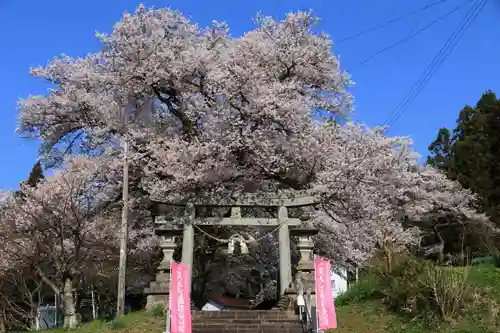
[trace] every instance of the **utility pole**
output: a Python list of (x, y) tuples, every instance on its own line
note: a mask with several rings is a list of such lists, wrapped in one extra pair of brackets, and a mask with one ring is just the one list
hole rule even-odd
[(128, 151), (129, 149), (126, 135), (123, 139), (123, 148), (124, 152), (123, 169), (122, 201), (123, 204), (122, 209), (121, 228), (120, 243), (119, 274), (118, 279), (117, 306), (117, 310), (116, 317), (123, 316), (125, 311), (125, 299), (126, 279), (127, 257), (128, 226), (128, 166)]

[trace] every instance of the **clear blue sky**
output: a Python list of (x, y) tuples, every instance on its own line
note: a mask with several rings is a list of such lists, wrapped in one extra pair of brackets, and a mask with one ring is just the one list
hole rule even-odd
[[(1, 33), (0, 71), (2, 80), (0, 98), (0, 149), (1, 157), (0, 188), (16, 188), (21, 180), (26, 178), (36, 158), (37, 143), (19, 138), (14, 132), (17, 119), (16, 101), (20, 97), (44, 92), (48, 85), (29, 77), (28, 67), (44, 64), (53, 57), (62, 53), (74, 56), (81, 56), (97, 50), (99, 46), (94, 36), (94, 31), (109, 32), (124, 11), (132, 11), (140, 3), (132, 0), (40, 1), (0, 0), (0, 29)], [(458, 5), (464, 0), (450, 0), (437, 7), (430, 8), (422, 14), (411, 16), (385, 28), (344, 43), (334, 44), (334, 52), (340, 56), (344, 68), (351, 68), (356, 87), (352, 89), (356, 102), (355, 119), (371, 125), (381, 124), (422, 73), (463, 17), (468, 7), (463, 8), (421, 35), (381, 55), (363, 66), (355, 66), (361, 61), (383, 48), (417, 30)], [(416, 150), (423, 154), (441, 126), (453, 127), (458, 112), (466, 104), (474, 104), (484, 90), (491, 89), (500, 94), (500, 0), (490, 0), (488, 5), (431, 81), (393, 128), (389, 134), (408, 135), (414, 139)], [(159, 1), (144, 1), (147, 7), (171, 7), (181, 11), (203, 26), (208, 24), (214, 19), (227, 21), (233, 34), (240, 35), (253, 27), (252, 19), (258, 11), (280, 18), (290, 10), (311, 9), (322, 18), (320, 29), (328, 33), (335, 41), (424, 6), (436, 0), (403, 1), (399, 0), (265, 0), (240, 1), (218, 0), (209, 1), (193, 0)]]

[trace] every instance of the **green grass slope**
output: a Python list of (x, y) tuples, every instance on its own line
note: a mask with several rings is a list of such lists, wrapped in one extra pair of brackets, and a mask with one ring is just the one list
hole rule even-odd
[[(381, 282), (373, 278), (364, 280), (350, 288), (348, 292), (337, 299), (337, 316), (339, 324), (339, 328), (328, 333), (430, 333), (434, 332), (451, 333), (487, 333), (500, 332), (500, 270), (492, 265), (483, 264), (467, 268), (441, 268), (459, 273), (467, 269), (467, 284), (470, 289), (472, 297), (465, 307), (453, 319), (431, 321), (427, 318), (409, 313), (407, 314), (391, 310), (388, 306), (386, 301), (378, 291)], [(118, 320), (110, 322), (95, 321), (72, 330), (73, 333), (159, 333), (164, 331), (165, 319), (157, 310), (156, 313), (138, 312), (132, 313)], [(66, 331), (62, 329), (47, 331), (49, 333), (61, 333)]]
[(340, 333), (428, 333), (432, 332), (453, 333), (487, 333), (500, 332), (500, 270), (492, 265), (484, 264), (467, 268), (441, 268), (461, 273), (467, 269), (467, 286), (470, 290), (471, 298), (467, 300), (466, 306), (458, 311), (456, 317), (445, 320), (430, 320), (426, 317), (415, 315), (411, 313), (407, 314), (390, 310), (387, 305), (377, 292), (380, 282), (373, 278), (361, 281), (358, 285), (351, 287), (347, 293), (337, 299), (337, 315), (340, 329), (330, 331)]

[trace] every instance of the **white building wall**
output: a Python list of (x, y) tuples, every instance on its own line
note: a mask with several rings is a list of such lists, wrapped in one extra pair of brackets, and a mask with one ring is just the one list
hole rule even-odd
[(347, 291), (348, 287), (347, 276), (347, 270), (344, 268), (337, 268), (332, 270), (331, 278), (333, 294), (334, 298), (337, 297), (343, 293)]
[(210, 302), (208, 302), (203, 306), (202, 311), (221, 311), (222, 309), (222, 307), (217, 304)]

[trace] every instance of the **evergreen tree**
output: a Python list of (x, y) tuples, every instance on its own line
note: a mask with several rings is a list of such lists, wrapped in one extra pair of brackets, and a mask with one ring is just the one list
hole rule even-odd
[(23, 188), (27, 186), (30, 187), (36, 187), (38, 183), (44, 179), (43, 169), (40, 161), (37, 161), (33, 167), (29, 175), (27, 180), (21, 182), (20, 186), (20, 190), (15, 192), (14, 195), (18, 197), (22, 198), (24, 197), (23, 192)]
[(438, 168), (442, 170), (450, 170), (451, 150), (451, 135), (450, 131), (446, 128), (441, 128), (438, 132), (437, 138), (431, 144), (427, 149), (432, 153), (427, 158), (427, 163)]
[(44, 179), (43, 169), (40, 161), (37, 161), (37, 162), (33, 167), (30, 173), (27, 181), (25, 182), (28, 186), (35, 187), (40, 181)]
[(444, 171), (450, 178), (458, 181), (466, 188), (470, 189), (480, 197), (481, 208), (489, 215), (495, 223), (500, 225), (500, 101), (492, 91), (486, 91), (474, 107), (466, 106), (461, 110), (457, 120), (457, 125), (450, 137), (450, 130), (444, 128), (440, 129), (436, 139), (429, 147), (430, 155), (427, 159), (427, 163)]

